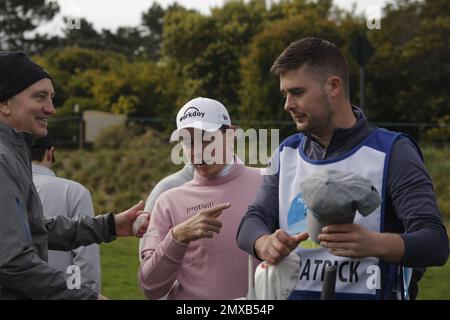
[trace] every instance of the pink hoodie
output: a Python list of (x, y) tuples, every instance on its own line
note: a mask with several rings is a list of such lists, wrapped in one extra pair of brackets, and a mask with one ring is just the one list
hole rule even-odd
[[(241, 163), (234, 165), (227, 175), (209, 180), (195, 173), (193, 180), (181, 186), (165, 192), (158, 198), (151, 216), (150, 226), (147, 232), (145, 245), (142, 252), (143, 260), (138, 272), (138, 279), (140, 287), (149, 299), (158, 299), (169, 293), (167, 299), (232, 299), (245, 296), (247, 292), (248, 271), (248, 255), (237, 246), (236, 235), (241, 219), (247, 210), (248, 205), (255, 199), (257, 190), (262, 180), (261, 170), (247, 167)], [(219, 218), (222, 223), (221, 231), (212, 238), (202, 239), (185, 244), (174, 239), (172, 235), (172, 228), (186, 220), (201, 210), (225, 202), (231, 202), (231, 207), (223, 211)]]

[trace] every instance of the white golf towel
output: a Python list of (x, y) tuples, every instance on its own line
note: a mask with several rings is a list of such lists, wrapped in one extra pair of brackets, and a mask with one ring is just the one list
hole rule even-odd
[(297, 283), (300, 271), (300, 258), (295, 252), (291, 252), (291, 254), (275, 265), (270, 265), (265, 262), (259, 264), (255, 272), (255, 288), (257, 300), (286, 300), (294, 289)]

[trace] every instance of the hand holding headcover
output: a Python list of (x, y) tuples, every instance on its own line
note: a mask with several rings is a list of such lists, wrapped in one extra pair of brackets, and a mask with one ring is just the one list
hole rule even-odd
[(308, 233), (312, 240), (319, 244), (317, 237), (321, 232), (322, 228), (328, 225), (346, 223), (353, 223), (354, 218), (357, 211), (364, 216), (366, 216), (373, 212), (381, 203), (381, 199), (376, 188), (372, 185), (371, 181), (355, 173), (345, 172), (330, 169), (326, 169), (317, 172), (310, 177), (304, 180), (300, 185), (308, 210), (307, 215)]

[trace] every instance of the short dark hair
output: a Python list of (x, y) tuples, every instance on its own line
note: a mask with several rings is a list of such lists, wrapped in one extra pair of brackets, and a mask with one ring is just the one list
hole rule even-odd
[[(53, 142), (49, 134), (47, 134), (47, 136), (34, 139), (31, 149), (32, 162), (33, 161), (39, 161), (39, 162), (44, 160), (45, 152), (53, 147)], [(52, 162), (54, 162), (54, 158), (53, 157)]]
[(231, 128), (231, 126), (224, 124), (219, 128), (220, 131), (225, 132), (226, 132), (226, 130)]
[(309, 66), (318, 71), (324, 75), (329, 75), (331, 74), (339, 76), (343, 82), (345, 93), (348, 97), (349, 91), (349, 72), (347, 60), (339, 48), (331, 42), (323, 39), (311, 37), (307, 37), (291, 43), (280, 55), (273, 64), (270, 70), (271, 73), (278, 76), (286, 72), (294, 70), (304, 66)]
[(32, 161), (43, 161), (45, 153), (49, 148), (45, 148), (37, 147), (39, 148), (34, 147), (31, 149), (31, 153)]

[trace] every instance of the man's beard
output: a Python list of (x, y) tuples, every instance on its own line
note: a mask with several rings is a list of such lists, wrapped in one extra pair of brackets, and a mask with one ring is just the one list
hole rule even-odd
[(327, 100), (326, 95), (320, 100), (324, 102), (319, 106), (321, 112), (319, 116), (309, 117), (307, 119), (308, 121), (306, 127), (300, 129), (297, 123), (297, 128), (299, 132), (304, 133), (321, 136), (319, 135), (330, 126), (332, 116), (332, 112), (330, 104)]

